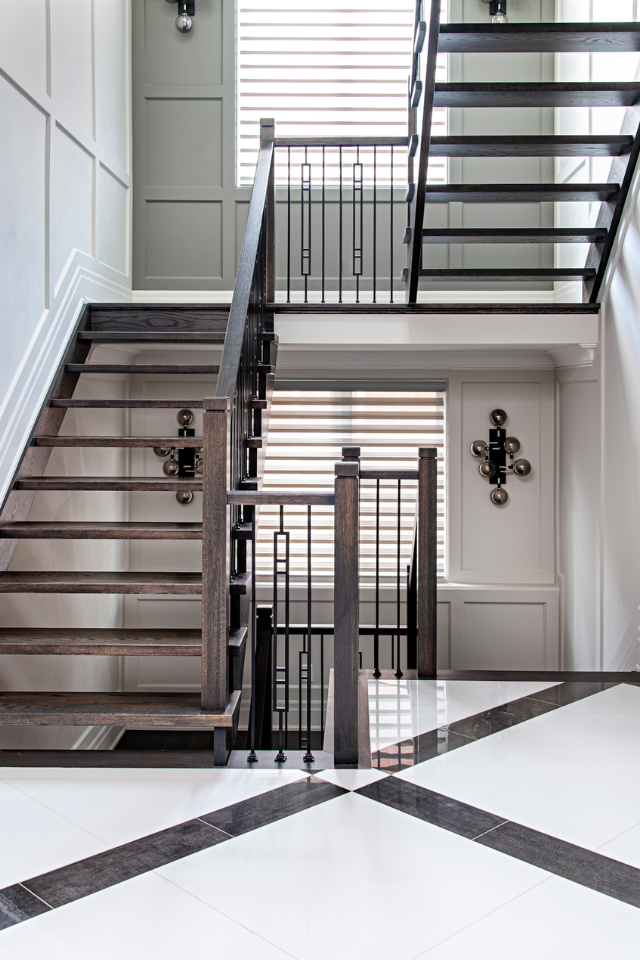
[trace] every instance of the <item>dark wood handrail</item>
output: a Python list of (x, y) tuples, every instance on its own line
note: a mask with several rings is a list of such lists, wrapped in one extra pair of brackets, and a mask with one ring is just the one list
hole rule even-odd
[(265, 125), (261, 121), (261, 139), (258, 159), (234, 290), (216, 388), (216, 397), (234, 397), (242, 351), (252, 284), (264, 214), (267, 202), (269, 179), (273, 158), (274, 147), (273, 128)]
[(375, 136), (371, 137), (355, 136), (335, 136), (333, 137), (276, 137), (275, 142), (275, 148), (290, 147), (351, 147), (382, 146), (408, 146), (408, 137), (393, 137)]
[(295, 491), (284, 489), (250, 491), (244, 490), (227, 490), (227, 504), (252, 505), (303, 505), (307, 506), (314, 505), (334, 505), (334, 491), (328, 492), (299, 490)]

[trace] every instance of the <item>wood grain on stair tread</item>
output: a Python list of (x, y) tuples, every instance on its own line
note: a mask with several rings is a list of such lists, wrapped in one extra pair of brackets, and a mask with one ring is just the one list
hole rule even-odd
[(442, 268), (422, 268), (419, 273), (421, 279), (450, 279), (503, 280), (507, 281), (528, 280), (536, 280), (540, 281), (566, 279), (583, 279), (595, 277), (595, 270), (587, 268)]
[(177, 479), (160, 476), (156, 478), (138, 477), (49, 477), (25, 478), (16, 482), (15, 487), (21, 490), (102, 490), (110, 491), (117, 490), (140, 491), (176, 491), (181, 490), (202, 491), (202, 478)]
[(141, 374), (179, 375), (190, 374), (217, 375), (219, 371), (219, 365), (187, 364), (117, 364), (91, 363), (67, 363), (64, 368), (69, 372), (83, 374), (88, 373)]
[(431, 138), (430, 157), (557, 157), (618, 156), (630, 152), (634, 139), (627, 135), (594, 136), (558, 135), (535, 136), (435, 136)]
[(178, 410), (182, 408), (201, 409), (203, 404), (203, 400), (125, 399), (64, 399), (52, 398), (51, 407), (104, 409), (154, 409), (161, 408)]
[(515, 23), (503, 24), (481, 23), (450, 23), (441, 25), (438, 47), (440, 53), (450, 53), (585, 52), (635, 52), (640, 50), (640, 25), (636, 23), (610, 22), (568, 23), (547, 22), (543, 23)]
[(0, 525), (0, 537), (12, 539), (125, 539), (200, 540), (202, 536), (202, 524), (198, 522), (117, 522), (63, 521), (52, 522), (42, 521), (25, 521)]
[(581, 82), (521, 82), (471, 83), (436, 83), (434, 103), (435, 107), (542, 107), (547, 106), (560, 107), (633, 106), (640, 98), (640, 82), (628, 82), (587, 83)]
[(606, 228), (591, 228), (474, 228), (423, 228), (423, 243), (555, 243), (559, 242), (586, 243), (604, 240), (608, 234)]
[(468, 202), (483, 203), (579, 202), (596, 201), (614, 201), (619, 193), (619, 185), (611, 183), (562, 184), (558, 183), (521, 184), (429, 184), (426, 195), (426, 201), (430, 203)]
[(140, 630), (39, 628), (0, 628), (0, 655), (72, 655), (183, 656), (201, 656), (201, 631), (184, 629)]
[(35, 446), (52, 447), (176, 447), (203, 447), (203, 438), (189, 437), (160, 437), (154, 438), (132, 437), (96, 437), (74, 436), (59, 436), (43, 436), (35, 437), (33, 441)]
[(0, 573), (0, 593), (88, 593), (111, 594), (155, 594), (200, 595), (202, 588), (202, 573), (189, 573), (155, 572), (151, 573), (99, 571), (95, 572), (79, 571), (52, 572), (48, 571), (10, 571)]
[(84, 725), (95, 724), (134, 727), (160, 726), (229, 727), (233, 725), (234, 715), (239, 708), (240, 690), (232, 694), (225, 711), (218, 713), (202, 711), (199, 694), (185, 693), (85, 693), (69, 692), (51, 693), (29, 692), (0, 692), (0, 725), (28, 725), (39, 724), (62, 725)]
[(226, 333), (220, 332), (166, 331), (159, 330), (154, 332), (116, 331), (111, 330), (103, 331), (89, 331), (78, 332), (78, 339), (84, 341), (106, 342), (110, 341), (119, 342), (143, 342), (147, 341), (158, 342), (201, 342), (224, 343)]
[(177, 751), (155, 750), (32, 750), (6, 749), (0, 751), (0, 767), (20, 767), (97, 768), (210, 769), (214, 768), (214, 750), (181, 750)]
[(102, 332), (110, 331), (117, 332), (125, 331), (148, 332), (225, 332), (227, 324), (229, 308), (213, 309), (208, 308), (200, 309), (192, 307), (179, 310), (172, 306), (165, 309), (141, 310), (130, 307), (124, 310), (93, 308), (91, 312), (90, 330)]

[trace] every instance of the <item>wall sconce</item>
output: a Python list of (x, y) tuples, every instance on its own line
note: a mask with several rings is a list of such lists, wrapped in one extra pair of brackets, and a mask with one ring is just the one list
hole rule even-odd
[(491, 22), (497, 24), (505, 24), (509, 22), (506, 14), (507, 0), (482, 0), (490, 5), (489, 11), (491, 18)]
[[(188, 479), (203, 475), (203, 449), (199, 447), (191, 447), (183, 448), (177, 447), (154, 447), (153, 451), (159, 457), (164, 458), (163, 471), (166, 476)], [(195, 437), (195, 430), (189, 427), (194, 418), (193, 412), (185, 408), (180, 410), (177, 415), (177, 421), (180, 426), (178, 437)], [(176, 492), (176, 500), (183, 505), (191, 503), (193, 499), (193, 493), (190, 489)]]
[[(503, 427), (507, 420), (507, 412), (497, 407), (490, 414), (490, 420), (495, 428), (489, 430), (489, 441), (479, 440), (473, 441), (470, 447), (471, 454), (482, 461), (479, 465), (479, 473), (492, 485), (496, 485), (496, 489), (492, 490), (490, 496), (493, 503), (500, 506), (506, 504), (509, 496), (504, 488), (509, 473), (522, 478), (531, 473), (531, 463), (524, 458), (514, 459), (514, 455), (520, 451), (520, 441), (514, 437), (507, 437)], [(509, 459), (507, 464), (507, 454)]]
[(195, 15), (195, 0), (166, 0), (170, 3), (179, 3), (179, 12), (175, 22), (176, 26), (179, 31), (184, 33), (190, 31), (193, 25), (192, 17)]

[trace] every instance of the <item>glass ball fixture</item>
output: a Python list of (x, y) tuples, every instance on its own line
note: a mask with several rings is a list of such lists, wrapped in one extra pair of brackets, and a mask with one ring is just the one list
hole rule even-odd
[(477, 458), (483, 458), (487, 455), (488, 446), (486, 442), (482, 440), (474, 440), (470, 446), (470, 450), (472, 455)]
[(481, 476), (488, 479), (494, 476), (496, 472), (496, 465), (491, 461), (487, 460), (479, 464), (479, 472)]
[(499, 506), (505, 505), (508, 500), (508, 494), (506, 490), (502, 487), (496, 487), (491, 493), (490, 497), (493, 503)]
[(515, 462), (513, 466), (513, 473), (520, 477), (524, 477), (529, 475), (531, 471), (531, 464), (527, 459), (523, 458), (518, 458)]
[(187, 505), (191, 503), (193, 499), (193, 495), (192, 491), (188, 490), (185, 490), (176, 492), (176, 501), (182, 505)]
[(178, 424), (182, 427), (187, 427), (193, 422), (194, 416), (193, 412), (188, 409), (184, 408), (178, 411), (177, 420)]
[(505, 424), (508, 418), (507, 414), (502, 408), (496, 408), (490, 412), (490, 420), (492, 424), (496, 427), (501, 428)]
[(177, 475), (179, 471), (179, 465), (172, 457), (163, 464), (163, 471), (167, 477), (172, 477)]
[(504, 448), (507, 454), (516, 454), (520, 449), (520, 442), (517, 438), (513, 437), (507, 437), (504, 443)]

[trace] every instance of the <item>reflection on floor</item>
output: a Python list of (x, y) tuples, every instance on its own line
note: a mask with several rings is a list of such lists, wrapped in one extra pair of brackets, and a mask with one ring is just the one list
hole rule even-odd
[(520, 958), (637, 958), (640, 928), (640, 687), (631, 684), (375, 681), (369, 683), (372, 750), (377, 761), (372, 770), (299, 770), (293, 753), (285, 767), (214, 770), (102, 770), (0, 769), (0, 960), (99, 960), (233, 955), (234, 960), (383, 960), (483, 960), (513, 953)]

